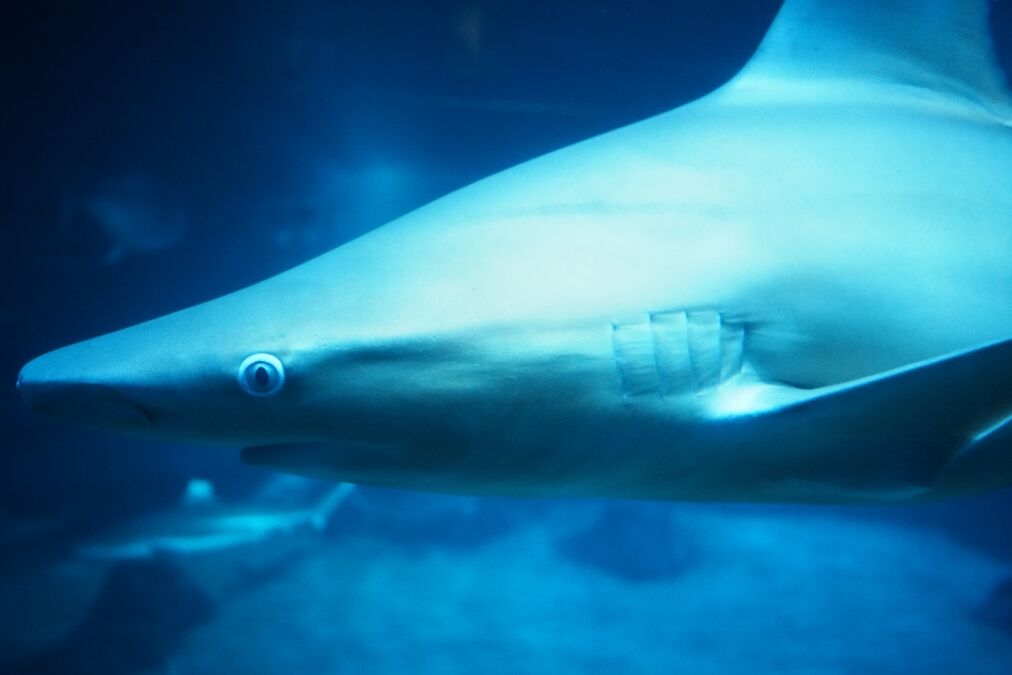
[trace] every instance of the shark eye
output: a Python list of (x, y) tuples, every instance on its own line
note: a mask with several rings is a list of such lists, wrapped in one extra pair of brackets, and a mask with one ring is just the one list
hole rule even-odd
[(247, 393), (257, 396), (267, 396), (275, 394), (281, 390), (285, 380), (284, 368), (279, 359), (272, 355), (264, 353), (256, 353), (244, 359), (239, 368), (237, 377), (240, 387)]

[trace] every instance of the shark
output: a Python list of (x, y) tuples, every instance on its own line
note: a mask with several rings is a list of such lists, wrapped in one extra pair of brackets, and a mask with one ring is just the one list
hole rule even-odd
[(283, 536), (303, 532), (321, 532), (353, 491), (353, 486), (342, 482), (333, 486), (314, 504), (300, 508), (279, 508), (275, 505), (252, 502), (221, 506), (214, 498), (194, 500), (192, 488), (206, 486), (207, 482), (194, 480), (189, 483), (180, 507), (137, 517), (78, 546), (75, 552), (78, 559), (99, 562), (145, 559), (157, 557), (187, 557), (245, 546), (272, 542)]
[(474, 183), (273, 278), (203, 304), (42, 355), (23, 367), (17, 386), (30, 407), (68, 423), (146, 438), (236, 446), (247, 463), (303, 476), (432, 492), (673, 500), (866, 503), (933, 499), (1008, 487), (1012, 479), (1012, 99), (990, 43), (988, 0), (786, 0), (751, 60), (727, 83), (695, 102), (545, 155)]

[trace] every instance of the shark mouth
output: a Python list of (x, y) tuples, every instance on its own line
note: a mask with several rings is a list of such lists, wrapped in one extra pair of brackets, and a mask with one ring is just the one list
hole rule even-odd
[(84, 383), (70, 383), (51, 381), (35, 381), (23, 376), (18, 379), (17, 388), (22, 397), (31, 408), (45, 415), (70, 423), (92, 428), (103, 429), (146, 428), (152, 424), (153, 418), (149, 410), (118, 390), (107, 385)]

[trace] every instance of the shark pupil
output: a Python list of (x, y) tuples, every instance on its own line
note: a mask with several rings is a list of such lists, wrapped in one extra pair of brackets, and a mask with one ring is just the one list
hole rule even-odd
[(272, 393), (277, 371), (272, 364), (268, 363), (259, 362), (253, 364), (247, 368), (246, 375), (250, 389), (259, 394)]

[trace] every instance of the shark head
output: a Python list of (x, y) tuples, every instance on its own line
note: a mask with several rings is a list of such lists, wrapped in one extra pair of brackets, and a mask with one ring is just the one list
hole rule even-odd
[[(557, 392), (550, 384), (536, 385), (533, 380), (572, 371), (573, 344), (552, 343), (550, 326), (534, 331), (525, 312), (500, 312), (504, 305), (529, 307), (496, 272), (481, 280), (468, 273), (480, 262), (481, 252), (466, 246), (439, 259), (424, 255), (428, 228), (423, 222), (388, 235), (381, 230), (269, 280), (206, 303), (41, 355), (22, 368), (16, 385), (25, 401), (36, 411), (73, 425), (151, 439), (245, 447), (243, 458), (252, 463), (284, 464), (292, 472), (335, 479), (402, 484), (405, 473), (423, 487), (435, 472), (441, 481), (454, 481), (441, 466), (464, 467), (487, 436), (508, 425), (509, 415), (520, 413), (516, 393), (522, 379), (530, 391)], [(604, 378), (613, 378), (607, 322), (594, 324), (604, 350)], [(545, 360), (563, 360), (546, 369)], [(521, 405), (535, 406), (537, 395)], [(470, 285), (454, 280), (471, 277)]]

